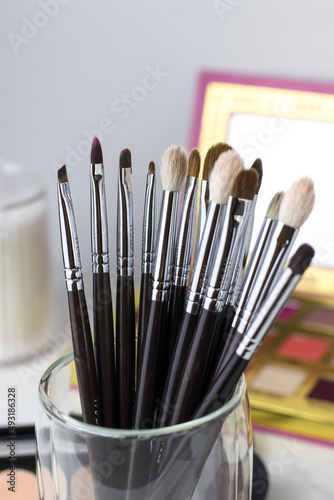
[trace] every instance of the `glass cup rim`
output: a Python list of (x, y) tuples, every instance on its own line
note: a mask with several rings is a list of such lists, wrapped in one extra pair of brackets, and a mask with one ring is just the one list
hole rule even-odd
[(60, 370), (73, 361), (73, 351), (70, 351), (57, 359), (46, 369), (41, 378), (39, 384), (39, 399), (43, 409), (46, 414), (60, 425), (79, 433), (83, 433), (96, 436), (114, 438), (151, 438), (172, 434), (188, 432), (192, 429), (215, 420), (226, 413), (228, 415), (233, 412), (240, 403), (246, 392), (246, 385), (244, 373), (240, 378), (234, 393), (227, 403), (215, 411), (203, 417), (198, 418), (188, 422), (166, 427), (151, 429), (114, 429), (88, 424), (68, 415), (55, 406), (48, 394), (48, 387), (52, 379)]

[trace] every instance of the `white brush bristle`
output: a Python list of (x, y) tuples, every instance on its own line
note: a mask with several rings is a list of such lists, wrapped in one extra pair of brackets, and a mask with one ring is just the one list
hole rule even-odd
[(168, 191), (179, 192), (183, 185), (187, 174), (188, 162), (188, 155), (187, 151), (184, 147), (178, 146), (170, 146), (163, 155), (161, 163), (161, 177), (163, 189), (164, 191)]
[(281, 203), (278, 220), (284, 224), (293, 228), (300, 228), (308, 218), (313, 208), (315, 199), (314, 186), (313, 181), (308, 178), (302, 178), (291, 186), (284, 196)]
[(234, 181), (239, 172), (244, 168), (244, 162), (237, 152), (231, 149), (222, 153), (218, 158), (213, 168), (209, 178), (209, 193), (210, 201), (219, 204), (226, 204), (230, 195)]

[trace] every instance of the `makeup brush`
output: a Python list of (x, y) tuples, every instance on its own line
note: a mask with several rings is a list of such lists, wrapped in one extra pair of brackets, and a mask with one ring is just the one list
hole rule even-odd
[(250, 287), (247, 294), (247, 289), (243, 288), (228, 336), (231, 340), (228, 342), (238, 342), (238, 337), (241, 339), (253, 318), (253, 316), (281, 274), (288, 258), (289, 252), (296, 238), (300, 228), (307, 219), (313, 209), (314, 201), (314, 186), (312, 181), (308, 178), (303, 178), (293, 184), (284, 196), (281, 202), (279, 213), (278, 221), (272, 234), (269, 233), (270, 244), (264, 243), (265, 247), (259, 263), (254, 280), (249, 280), (247, 277), (247, 282)]
[(231, 146), (224, 142), (218, 142), (210, 147), (207, 152), (204, 161), (200, 184), (200, 191), (198, 207), (198, 213), (195, 248), (194, 254), (195, 256), (194, 260), (196, 261), (198, 251), (205, 224), (210, 197), (209, 190), (209, 179), (213, 168), (220, 155), (225, 152), (232, 149)]
[(302, 244), (292, 258), (288, 266), (282, 274), (258, 310), (257, 315), (222, 371), (218, 375), (212, 383), (203, 399), (192, 416), (193, 419), (201, 417), (219, 408), (226, 402), (233, 392), (240, 377), (248, 364), (258, 349), (265, 336), (291, 296), (294, 290), (308, 266), (309, 266), (314, 255), (314, 250), (310, 245)]
[[(250, 258), (249, 263), (246, 268), (246, 272), (240, 285), (232, 281), (236, 275), (234, 273), (229, 289), (224, 309), (220, 327), (220, 336), (221, 342), (219, 347), (217, 347), (217, 354), (223, 352), (222, 349), (227, 350), (229, 342), (229, 333), (236, 309), (236, 301), (240, 298), (241, 288), (248, 294), (256, 277), (258, 271), (261, 267), (261, 260), (265, 254), (266, 249), (269, 245), (275, 228), (277, 223), (279, 210), (284, 193), (279, 191), (273, 197), (268, 206), (267, 212), (261, 227)], [(216, 366), (215, 361), (212, 365)]]
[(187, 173), (188, 155), (186, 150), (179, 146), (171, 146), (166, 151), (162, 159), (161, 173), (163, 192), (155, 251), (155, 260), (152, 284), (152, 293), (145, 323), (145, 336), (141, 347), (138, 366), (137, 393), (136, 391), (134, 418), (134, 427), (138, 429), (153, 424), (155, 400), (161, 389), (164, 377), (165, 363), (162, 358), (166, 353), (166, 343), (165, 332), (167, 316), (167, 309), (169, 297), (174, 253), (175, 231), (179, 193), (182, 187)]
[(228, 150), (219, 156), (210, 175), (209, 183), (210, 189), (210, 198), (204, 230), (197, 257), (195, 261), (185, 307), (179, 328), (175, 347), (170, 361), (160, 410), (156, 424), (162, 427), (166, 425), (178, 385), (198, 317), (204, 293), (202, 289), (205, 285), (205, 280), (210, 254), (214, 246), (213, 244), (217, 230), (218, 221), (225, 216), (226, 208), (235, 177), (243, 168), (243, 159), (233, 150)]
[(58, 172), (58, 207), (65, 280), (66, 284), (69, 308), (72, 337), (74, 359), (83, 418), (84, 422), (91, 424), (101, 425), (101, 416), (100, 401), (92, 338), (85, 296), (80, 254), (72, 198), (65, 164)]
[(90, 183), (91, 201), (91, 242), (93, 285), (93, 322), (95, 357), (101, 402), (102, 421), (105, 427), (117, 427), (117, 397), (115, 372), (114, 331), (111, 288), (110, 283), (110, 274), (107, 211), (105, 189), (105, 181), (102, 150), (100, 142), (95, 136), (92, 144), (91, 153)]
[(210, 260), (211, 265), (205, 299), (197, 321), (189, 351), (180, 380), (173, 406), (173, 411), (167, 424), (172, 425), (186, 421), (194, 409), (201, 396), (200, 391), (203, 381), (208, 376), (205, 372), (211, 353), (211, 344), (216, 342), (215, 332), (224, 304), (223, 293), (231, 276), (231, 270), (234, 264), (234, 257), (237, 253), (236, 249), (242, 243), (248, 223), (248, 217), (252, 199), (254, 195), (258, 181), (258, 176), (255, 171), (247, 170), (242, 170), (237, 176), (234, 182), (231, 194), (228, 201), (223, 227), (215, 246), (215, 250)]
[(174, 346), (178, 330), (183, 313), (189, 279), (194, 237), (194, 228), (196, 209), (198, 181), (198, 177), (200, 168), (200, 154), (198, 149), (193, 149), (189, 158), (188, 169), (182, 205), (180, 212), (180, 220), (176, 239), (171, 294), (168, 311), (167, 331), (169, 346), (169, 359), (170, 359)]
[(135, 310), (134, 287), (134, 237), (133, 214), (132, 174), (131, 153), (129, 149), (123, 149), (120, 154), (118, 184), (117, 217), (117, 279), (116, 302), (116, 368), (118, 392), (119, 420), (120, 428), (126, 429), (131, 428), (135, 386)]
[(155, 233), (155, 165), (152, 160), (149, 164), (148, 172), (146, 180), (146, 186), (144, 207), (142, 235), (142, 250), (141, 273), (140, 296), (138, 315), (137, 342), (137, 358), (138, 358), (143, 336), (145, 332), (144, 328), (150, 293), (152, 278), (152, 270), (154, 253)]

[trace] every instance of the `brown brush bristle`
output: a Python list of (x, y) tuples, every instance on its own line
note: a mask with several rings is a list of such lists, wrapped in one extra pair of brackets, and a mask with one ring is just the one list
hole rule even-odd
[(199, 150), (197, 148), (193, 148), (191, 152), (189, 159), (188, 168), (188, 175), (194, 177), (198, 177), (200, 169), (200, 165), (201, 161)]
[(131, 163), (131, 153), (129, 149), (126, 148), (121, 151), (120, 156), (119, 167), (120, 169), (125, 168), (131, 168), (132, 164)]
[(214, 165), (221, 153), (232, 149), (232, 147), (226, 143), (224, 142), (220, 142), (211, 146), (207, 152), (204, 160), (203, 171), (202, 176), (203, 180), (208, 180)]
[(94, 164), (102, 164), (103, 162), (103, 157), (101, 145), (99, 140), (96, 136), (93, 140), (92, 144), (91, 153), (91, 163)]
[(148, 174), (153, 174), (154, 176), (155, 172), (155, 163), (152, 161), (149, 163)]
[(252, 200), (256, 192), (257, 187), (258, 183), (258, 174), (256, 170), (251, 168), (252, 169), (241, 171), (237, 176), (232, 187), (231, 196), (238, 198)]
[(263, 168), (261, 159), (259, 158), (257, 158), (254, 162), (251, 168), (256, 170), (258, 174), (258, 186), (256, 192), (257, 195), (259, 191), (262, 183), (263, 172)]
[(63, 183), (68, 182), (68, 178), (67, 174), (66, 165), (63, 165), (58, 171), (58, 183)]

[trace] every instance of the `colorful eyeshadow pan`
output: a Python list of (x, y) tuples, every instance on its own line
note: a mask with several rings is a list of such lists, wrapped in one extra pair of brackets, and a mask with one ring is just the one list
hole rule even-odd
[(270, 364), (266, 364), (260, 368), (250, 382), (249, 385), (252, 390), (284, 396), (294, 395), (304, 382), (308, 376), (307, 372), (283, 367)]
[(300, 302), (296, 300), (290, 300), (285, 307), (281, 313), (278, 319), (278, 320), (283, 322), (286, 321), (292, 320), (292, 319), (296, 313), (300, 308)]
[(324, 379), (320, 379), (312, 390), (309, 395), (309, 398), (317, 399), (332, 402), (334, 402), (334, 380)]
[(321, 325), (328, 327), (330, 327), (334, 329), (334, 310), (330, 309), (320, 308), (312, 308), (305, 317), (304, 319), (304, 323), (305, 325), (311, 323), (312, 325), (316, 324)]
[(297, 332), (289, 335), (276, 351), (281, 356), (308, 361), (319, 361), (329, 349), (331, 345), (329, 341), (307, 335), (302, 333)]

